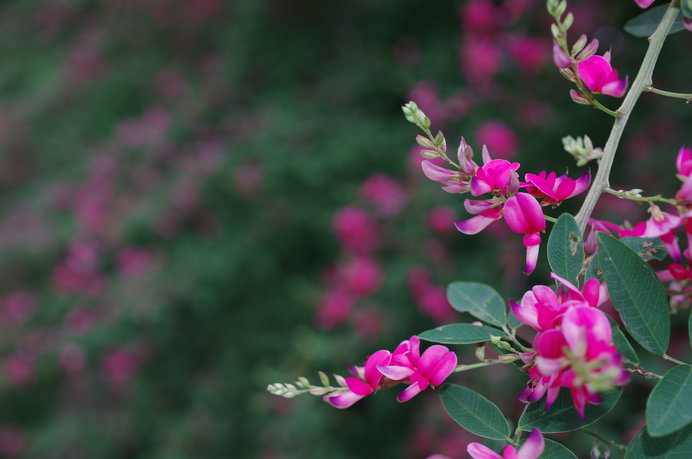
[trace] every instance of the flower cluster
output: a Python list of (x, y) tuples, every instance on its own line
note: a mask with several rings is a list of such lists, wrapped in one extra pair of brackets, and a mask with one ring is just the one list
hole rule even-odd
[(440, 385), (454, 370), (457, 364), (457, 355), (444, 346), (440, 345), (433, 345), (420, 354), (420, 340), (416, 335), (411, 338), (400, 343), (398, 347), (392, 352), (385, 350), (379, 350), (368, 357), (362, 366), (354, 366), (349, 369), (353, 376), (345, 378), (336, 377), (341, 387), (330, 387), (306, 386), (313, 395), (324, 395), (323, 399), (334, 407), (341, 408), (347, 408), (366, 396), (374, 393), (383, 388), (391, 387), (400, 383), (407, 383), (407, 388), (400, 393), (396, 399), (400, 402), (406, 402), (430, 386), (435, 387)]
[(547, 286), (539, 285), (524, 294), (520, 304), (510, 300), (510, 307), (519, 320), (538, 332), (533, 340), (533, 353), (522, 356), (528, 365), (528, 372), (531, 379), (520, 398), (524, 403), (535, 402), (547, 394), (545, 405), (548, 409), (558, 396), (561, 387), (570, 389), (575, 408), (583, 419), (586, 403), (599, 404), (600, 400), (598, 392), (626, 384), (630, 376), (623, 368), (623, 362), (613, 343), (611, 325), (606, 315), (597, 308), (607, 300), (606, 286), (595, 279), (587, 281), (582, 291), (557, 275), (551, 274), (563, 286), (557, 293)]
[[(575, 196), (586, 190), (590, 182), (590, 173), (586, 173), (576, 180), (570, 178), (565, 174), (558, 177), (556, 173), (543, 171), (538, 174), (529, 173), (525, 175), (525, 182), (520, 181), (518, 170), (521, 164), (503, 159), (493, 159), (485, 145), (482, 152), (483, 163), (480, 167), (473, 159), (473, 151), (462, 136), (457, 153), (457, 163), (446, 157), (446, 143), (439, 133), (435, 139), (429, 140), (419, 136), (419, 141), (422, 146), (430, 148), (422, 150), (421, 155), (426, 159), (421, 162), (422, 171), (426, 177), (441, 184), (443, 190), (449, 193), (469, 193), (474, 197), (483, 197), (483, 199), (465, 199), (464, 208), (475, 217), (454, 224), (461, 233), (472, 235), (478, 233), (494, 222), (503, 218), (513, 232), (524, 235), (523, 244), (527, 249), (525, 273), (529, 274), (534, 271), (537, 261), (542, 232), (547, 228), (542, 206), (556, 206), (565, 200)], [(429, 125), (428, 120), (415, 103), (411, 102), (404, 107), (404, 112), (409, 120), (421, 126)], [(454, 170), (440, 165), (439, 158), (444, 158)]]

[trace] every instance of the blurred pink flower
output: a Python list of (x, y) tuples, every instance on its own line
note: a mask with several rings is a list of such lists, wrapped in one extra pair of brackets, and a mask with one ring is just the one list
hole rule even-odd
[(152, 253), (147, 250), (134, 248), (126, 248), (117, 253), (117, 268), (120, 275), (131, 277), (135, 277), (150, 269), (153, 264), (153, 258)]
[[(550, 43), (542, 38), (513, 35), (508, 38), (508, 51), (510, 56), (515, 62), (519, 69), (526, 74), (533, 75), (540, 71), (548, 57), (550, 50)], [(492, 151), (496, 151), (491, 148)]]
[(487, 90), (491, 85), (492, 79), (500, 69), (502, 64), (502, 52), (497, 44), (487, 40), (479, 39), (467, 39), (462, 44), (460, 51), (460, 64), (461, 72), (467, 77), (471, 84), (476, 85), (478, 89)]
[(342, 281), (344, 286), (357, 297), (362, 297), (370, 295), (376, 291), (380, 285), (382, 277), (382, 272), (378, 264), (372, 258), (362, 257), (356, 257), (347, 261), (341, 269)]
[(427, 213), (427, 217), (428, 227), (434, 232), (440, 234), (446, 234), (453, 233), (455, 229), (454, 227), (454, 223), (457, 218), (457, 213), (450, 207), (442, 206), (433, 209)]
[(18, 386), (23, 386), (33, 381), (35, 377), (34, 357), (26, 352), (22, 351), (18, 351), (5, 359), (4, 365), (8, 380), (12, 384)]
[(21, 453), (26, 444), (26, 439), (24, 431), (19, 427), (8, 425), (6, 425), (0, 428), (0, 454), (5, 457), (12, 457)]
[(330, 329), (342, 324), (348, 319), (349, 314), (353, 308), (355, 300), (351, 294), (339, 289), (326, 291), (321, 299), (316, 311), (316, 321), (318, 326), (323, 329)]
[(117, 129), (116, 135), (119, 141), (124, 145), (128, 147), (153, 147), (158, 146), (164, 142), (171, 122), (171, 116), (168, 111), (159, 107), (151, 107), (140, 117), (126, 120), (120, 123)]
[(334, 217), (333, 223), (333, 227), (337, 237), (346, 251), (360, 255), (364, 255), (373, 251), (377, 246), (377, 226), (375, 220), (365, 211), (357, 207), (349, 206), (340, 209)]
[(406, 201), (406, 196), (402, 187), (395, 181), (385, 174), (377, 174), (367, 179), (360, 187), (360, 194), (363, 199), (375, 206), (377, 214), (387, 217), (396, 215), (404, 208)]
[(31, 318), (34, 314), (37, 306), (35, 297), (32, 293), (24, 291), (17, 291), (9, 294), (3, 299), (2, 319), (12, 324), (17, 324), (25, 322)]
[(61, 347), (59, 354), (59, 362), (62, 369), (66, 372), (72, 374), (78, 373), (85, 367), (86, 361), (86, 355), (82, 347), (71, 343)]
[(106, 377), (110, 383), (120, 384), (127, 383), (133, 377), (140, 365), (139, 359), (129, 351), (123, 348), (119, 348), (104, 352), (101, 357), (101, 365)]
[(504, 159), (510, 159), (514, 157), (518, 149), (518, 137), (511, 128), (503, 122), (497, 121), (491, 121), (483, 124), (476, 129), (476, 135), (477, 143), (483, 145), (487, 146), (488, 150), (492, 152), (494, 156)]

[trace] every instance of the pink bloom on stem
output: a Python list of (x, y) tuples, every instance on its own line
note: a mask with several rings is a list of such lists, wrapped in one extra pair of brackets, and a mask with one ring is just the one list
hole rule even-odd
[(334, 407), (342, 409), (349, 407), (359, 400), (377, 391), (380, 383), (383, 378), (383, 374), (378, 369), (379, 366), (386, 365), (391, 361), (392, 355), (388, 350), (380, 350), (368, 357), (363, 367), (352, 367), (351, 372), (357, 377), (349, 377), (345, 379), (348, 389), (335, 395), (327, 395), (323, 399)]
[(676, 167), (679, 175), (686, 178), (692, 174), (692, 149), (682, 146), (679, 151), (676, 160)]
[(471, 179), (470, 184), (470, 191), (473, 196), (478, 196), (495, 191), (504, 194), (514, 192), (518, 189), (519, 185), (518, 176), (516, 172), (520, 165), (519, 163), (512, 163), (503, 159), (488, 160), (476, 172), (476, 176)]
[(400, 381), (408, 378), (409, 386), (397, 396), (397, 401), (402, 402), (408, 401), (429, 386), (438, 386), (456, 369), (457, 359), (456, 354), (440, 344), (429, 347), (421, 356), (420, 351), (420, 340), (417, 336), (413, 336), (408, 340), (403, 341), (392, 354), (391, 364), (378, 366), (379, 371), (388, 378), (394, 381)]
[(640, 8), (644, 9), (649, 7), (655, 0), (635, 0), (635, 1)]
[(425, 176), (432, 181), (438, 182), (441, 184), (443, 191), (454, 194), (455, 193), (462, 193), (467, 191), (467, 183), (464, 181), (465, 177), (461, 172), (451, 170), (438, 165), (431, 161), (426, 159), (421, 162), (421, 168)]
[(501, 158), (509, 158), (513, 157), (518, 149), (518, 139), (516, 134), (504, 123), (497, 121), (493, 121), (482, 124), (476, 131), (476, 136), (479, 144), (486, 145), (488, 149)]
[(557, 204), (565, 200), (575, 196), (585, 191), (589, 185), (591, 176), (589, 172), (584, 173), (581, 177), (575, 180), (570, 178), (565, 174), (558, 177), (555, 172), (550, 172), (542, 171), (538, 174), (526, 173), (525, 178), (528, 182), (525, 186), (527, 192), (537, 198), (545, 197), (543, 204)]
[(572, 64), (572, 60), (562, 49), (557, 42), (553, 42), (553, 59), (554, 63), (558, 68), (562, 69), (570, 67)]
[(517, 233), (524, 234), (523, 243), (527, 249), (526, 266), (525, 272), (527, 275), (533, 272), (536, 266), (541, 239), (540, 232), (544, 231), (546, 227), (545, 219), (540, 205), (534, 197), (527, 193), (519, 193), (507, 199), (503, 210), (504, 218), (511, 230)]
[(615, 97), (621, 97), (625, 94), (628, 82), (627, 78), (618, 81), (618, 72), (610, 66), (610, 53), (606, 52), (603, 56), (594, 55), (580, 62), (577, 69), (579, 76), (584, 83), (592, 92), (609, 95)]
[(470, 443), (466, 450), (473, 459), (536, 459), (540, 457), (544, 450), (545, 444), (543, 435), (539, 429), (534, 428), (531, 432), (527, 439), (518, 451), (511, 444), (504, 447), (502, 456), (484, 445), (477, 443)]

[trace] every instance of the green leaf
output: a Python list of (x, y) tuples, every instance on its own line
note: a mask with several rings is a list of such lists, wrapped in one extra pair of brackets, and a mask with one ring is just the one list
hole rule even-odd
[(615, 321), (609, 316), (608, 317), (613, 333), (613, 341), (618, 351), (623, 357), (625, 361), (635, 364), (639, 364), (640, 361), (636, 352), (628, 340)]
[(602, 271), (600, 270), (600, 266), (598, 262), (598, 258), (595, 254), (591, 259), (586, 270), (584, 277), (584, 282), (594, 278), (598, 279), (601, 283), (603, 280)]
[(452, 282), (448, 287), (447, 292), (448, 299), (453, 308), (461, 312), (467, 312), (479, 319), (487, 323), (502, 327), (507, 321), (505, 304), (503, 300), (497, 292), (491, 287), (484, 284), (473, 282), (460, 282)]
[(438, 327), (424, 332), (419, 335), (420, 338), (431, 342), (447, 344), (466, 344), (479, 343), (489, 341), (491, 335), (498, 336), (506, 336), (502, 331), (489, 327), (462, 323), (460, 324), (451, 324)]
[(690, 342), (690, 346), (692, 347), (692, 315), (691, 313), (688, 322), (688, 334)]
[[(626, 22), (624, 26), (625, 31), (636, 37), (648, 37), (653, 33), (660, 22), (668, 6), (666, 5), (661, 5), (647, 10), (634, 18)], [(673, 25), (669, 33), (670, 34), (684, 30), (681, 16), (679, 15)]]
[(627, 330), (637, 342), (652, 353), (662, 355), (668, 347), (670, 335), (670, 320), (668, 302), (663, 286), (652, 269), (644, 260), (618, 240), (604, 233), (597, 233), (598, 259), (611, 299)]
[(516, 329), (524, 325), (523, 322), (519, 321), (519, 320), (511, 310), (509, 310), (508, 315), (508, 324), (510, 328), (515, 329)]
[(647, 432), (653, 437), (660, 437), (671, 433), (683, 427), (692, 421), (692, 367), (685, 365), (679, 365), (670, 369), (656, 385), (647, 400), (646, 409)]
[(555, 441), (548, 439), (544, 439), (545, 444), (545, 448), (543, 453), (539, 458), (550, 459), (577, 459), (576, 455), (570, 450), (561, 444)]
[(659, 238), (642, 238), (630, 236), (618, 240), (631, 249), (645, 260), (655, 259), (660, 261), (667, 257), (668, 254), (664, 244)]
[(688, 18), (692, 18), (692, 0), (681, 0), (680, 5), (681, 3), (681, 10), (683, 15)]
[(545, 399), (527, 405), (519, 420), (519, 429), (526, 431), (537, 428), (546, 433), (554, 433), (572, 431), (589, 425), (596, 421), (610, 411), (619, 399), (622, 391), (618, 389), (600, 394), (603, 402), (599, 405), (587, 405), (585, 411), (585, 417), (582, 422), (574, 407), (570, 393), (567, 389), (562, 389), (554, 404), (547, 410), (545, 410)]
[(440, 391), (441, 400), (448, 414), (462, 427), (472, 433), (482, 437), (500, 440), (509, 440), (510, 428), (509, 423), (496, 405), (478, 393), (468, 388), (456, 385), (449, 384), (443, 386)]
[(641, 429), (628, 446), (624, 459), (689, 459), (692, 448), (692, 424), (685, 428), (663, 437), (651, 437), (646, 431), (646, 429)]
[(559, 276), (564, 278), (573, 284), (578, 286), (578, 275), (580, 274), (584, 260), (584, 256), (583, 241), (579, 227), (573, 216), (567, 213), (563, 213), (557, 220), (550, 233), (547, 245), (547, 255), (549, 264), (553, 272)]

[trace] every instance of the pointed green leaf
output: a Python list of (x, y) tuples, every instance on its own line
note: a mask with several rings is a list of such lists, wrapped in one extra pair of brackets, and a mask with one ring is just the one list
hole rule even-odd
[(621, 354), (625, 361), (636, 364), (641, 363), (636, 352), (630, 343), (615, 321), (609, 316), (608, 317), (613, 333), (612, 335), (614, 343), (619, 353)]
[(506, 336), (503, 332), (494, 328), (461, 323), (463, 324), (451, 324), (438, 327), (424, 332), (419, 335), (420, 338), (432, 342), (446, 344), (466, 344), (479, 343), (489, 341), (491, 335), (498, 336)]
[(449, 384), (441, 387), (440, 394), (443, 405), (450, 416), (462, 427), (472, 433), (482, 437), (500, 440), (509, 440), (510, 428), (509, 423), (496, 405), (478, 393), (468, 388), (456, 385)]
[(576, 455), (570, 450), (561, 444), (555, 441), (548, 439), (544, 439), (545, 444), (545, 448), (543, 453), (539, 458), (550, 459), (577, 459)]
[[(668, 6), (666, 4), (652, 8), (650, 8), (634, 18), (626, 22), (624, 28), (626, 32), (636, 37), (648, 37), (653, 33), (660, 22)], [(675, 33), (684, 30), (681, 16), (679, 15), (668, 34)]]
[(461, 312), (467, 312), (479, 319), (487, 323), (502, 327), (507, 321), (505, 303), (498, 293), (491, 287), (485, 284), (473, 282), (460, 282), (452, 282), (448, 287), (447, 292), (448, 299), (453, 308)]
[(681, 10), (683, 15), (688, 18), (692, 18), (692, 0), (681, 0), (680, 4), (681, 6)]
[(692, 367), (685, 365), (679, 365), (670, 369), (656, 385), (647, 400), (646, 409), (647, 432), (653, 437), (660, 437), (671, 433), (683, 427), (692, 421)]
[(546, 433), (554, 433), (572, 431), (589, 425), (596, 421), (610, 411), (619, 399), (622, 391), (617, 390), (601, 393), (602, 401), (601, 405), (587, 405), (585, 411), (585, 417), (582, 422), (574, 407), (571, 396), (568, 390), (562, 389), (554, 404), (546, 411), (545, 406), (545, 399), (527, 405), (519, 420), (519, 429), (526, 431), (537, 428)]
[(583, 265), (584, 259), (583, 241), (579, 227), (573, 216), (567, 213), (563, 213), (557, 220), (550, 233), (547, 245), (547, 254), (549, 265), (554, 273), (564, 278), (575, 285), (578, 285), (578, 276), (580, 273)]
[(668, 347), (670, 335), (670, 320), (668, 302), (663, 286), (653, 270), (644, 260), (618, 240), (603, 233), (598, 233), (598, 259), (611, 299), (627, 330), (637, 342), (652, 353), (662, 355)]
[(515, 315), (511, 310), (509, 310), (508, 315), (508, 324), (510, 328), (515, 329), (516, 329), (524, 325)]
[(692, 448), (692, 424), (684, 428), (663, 437), (651, 437), (647, 432), (645, 428), (641, 429), (628, 446), (624, 459), (689, 459)]

